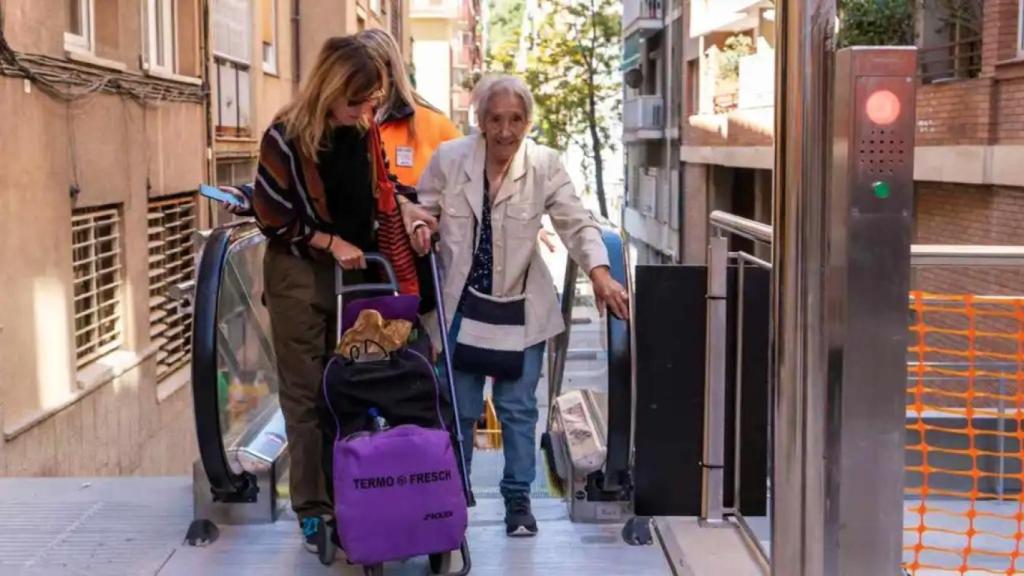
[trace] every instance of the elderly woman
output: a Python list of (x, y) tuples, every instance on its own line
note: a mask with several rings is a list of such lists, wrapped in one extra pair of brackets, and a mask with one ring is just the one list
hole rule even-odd
[[(419, 181), (419, 200), (427, 210), (439, 215), (440, 256), (444, 277), (443, 295), (454, 355), (459, 412), (465, 429), (470, 430), (482, 410), (484, 379), (494, 377), (493, 398), (503, 432), (505, 467), (500, 486), (506, 509), (506, 533), (511, 536), (533, 536), (538, 530), (530, 505), (530, 488), (536, 474), (536, 425), (539, 417), (535, 393), (540, 376), (545, 341), (565, 330), (551, 278), (538, 249), (537, 238), (543, 215), (548, 215), (572, 257), (589, 274), (598, 300), (620, 318), (628, 315), (628, 293), (610, 276), (607, 253), (597, 224), (579, 200), (556, 151), (525, 139), (533, 118), (534, 100), (522, 79), (505, 75), (483, 78), (473, 93), (481, 133), (441, 144)], [(429, 248), (429, 234), (424, 226), (410, 226), (413, 244), (421, 254)], [(472, 458), (472, 434), (465, 435), (466, 459)]]

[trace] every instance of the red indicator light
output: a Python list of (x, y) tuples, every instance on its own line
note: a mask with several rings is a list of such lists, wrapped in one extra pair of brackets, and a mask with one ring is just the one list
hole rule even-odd
[(868, 117), (872, 122), (878, 125), (888, 125), (893, 123), (899, 117), (901, 110), (901, 105), (897, 96), (889, 90), (881, 90), (873, 93), (868, 99), (866, 103), (865, 110)]

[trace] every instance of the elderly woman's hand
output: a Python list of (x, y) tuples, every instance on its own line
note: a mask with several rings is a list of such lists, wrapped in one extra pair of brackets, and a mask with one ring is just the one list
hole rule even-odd
[(551, 238), (552, 238), (552, 233), (546, 229), (542, 228), (538, 236), (541, 243), (547, 248), (550, 253), (555, 253), (557, 248), (556, 245)]
[(612, 277), (608, 268), (603, 266), (591, 271), (590, 276), (599, 308), (603, 312), (606, 307), (619, 319), (626, 320), (629, 316), (629, 295), (625, 288)]
[(426, 255), (431, 250), (431, 237), (438, 227), (438, 222), (429, 212), (422, 207), (404, 199), (400, 200), (401, 212), (405, 228), (415, 252), (420, 256)]

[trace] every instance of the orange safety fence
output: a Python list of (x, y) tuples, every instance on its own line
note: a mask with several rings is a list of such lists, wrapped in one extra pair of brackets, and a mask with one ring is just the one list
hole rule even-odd
[(932, 294), (913, 291), (910, 301), (910, 342), (908, 362), (906, 479), (904, 525), (904, 568), (913, 576), (943, 575), (1024, 574), (1022, 486), (1024, 478), (1024, 298)]

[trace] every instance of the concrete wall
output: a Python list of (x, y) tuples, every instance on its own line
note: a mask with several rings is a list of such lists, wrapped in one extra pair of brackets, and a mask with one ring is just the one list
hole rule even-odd
[(415, 71), (417, 91), (432, 104), (447, 116), (451, 116), (452, 71), (451, 38), (455, 32), (454, 21), (438, 19), (412, 19), (411, 24), (412, 32), (415, 42), (413, 46), (413, 60)]
[[(187, 473), (194, 454), (188, 382), (176, 375), (175, 385), (158, 387), (149, 324), (147, 209), (148, 199), (195, 190), (205, 176), (205, 122), (202, 104), (138, 103), (117, 95), (94, 95), (69, 104), (52, 98), (19, 78), (0, 77), (0, 154), (7, 168), (0, 171), (0, 219), (6, 223), (0, 235), (0, 286), (0, 429), (0, 475)], [(95, 366), (75, 370), (71, 233), (71, 217), (73, 209), (109, 205), (119, 206), (121, 223), (123, 346), (111, 361), (127, 371), (116, 378), (96, 376)], [(6, 33), (13, 50), (59, 57), (64, 55), (63, 32), (67, 3), (56, 0), (11, 0), (5, 3)], [(140, 74), (141, 2), (96, 0), (96, 56), (122, 63), (129, 72)], [(73, 184), (81, 190), (76, 199), (68, 193)]]

